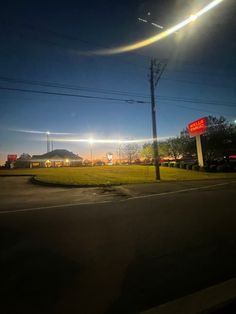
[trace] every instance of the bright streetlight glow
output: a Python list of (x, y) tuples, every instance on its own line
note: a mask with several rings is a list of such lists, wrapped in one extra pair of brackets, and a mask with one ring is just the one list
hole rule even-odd
[(189, 17), (183, 21), (172, 27), (163, 32), (160, 33), (147, 39), (125, 46), (115, 48), (99, 50), (92, 53), (102, 55), (109, 55), (123, 53), (139, 49), (152, 44), (159, 41), (159, 40), (163, 39), (181, 29), (185, 27), (189, 24), (194, 21), (199, 17), (203, 15), (224, 1), (225, 0), (214, 0), (204, 7), (199, 11), (197, 13), (193, 14)]
[(89, 138), (88, 141), (91, 146), (94, 142), (94, 139), (93, 138)]
[(191, 21), (195, 21), (198, 17), (197, 15), (191, 15), (190, 17)]
[(94, 139), (91, 137), (90, 137), (87, 142), (90, 144), (90, 156), (91, 166), (93, 166), (93, 157), (92, 146), (94, 142)]

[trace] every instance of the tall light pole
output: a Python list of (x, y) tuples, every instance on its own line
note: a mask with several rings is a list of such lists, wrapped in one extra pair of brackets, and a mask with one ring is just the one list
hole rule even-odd
[(50, 152), (50, 132), (48, 131), (46, 132), (47, 140), (47, 153)]
[(92, 151), (92, 147), (94, 140), (93, 142), (93, 138), (91, 138), (89, 139), (90, 149), (90, 156), (91, 166), (93, 166), (93, 158)]
[(121, 164), (121, 148), (122, 142), (120, 139), (118, 142), (118, 156), (119, 164)]
[(156, 180), (160, 180), (160, 175), (159, 158), (158, 145), (157, 136), (156, 117), (156, 113), (155, 92), (155, 88), (161, 77), (168, 63), (164, 62), (158, 62), (155, 58), (151, 59), (150, 68), (150, 83), (151, 103), (152, 124), (153, 138), (153, 156), (154, 160), (155, 172)]

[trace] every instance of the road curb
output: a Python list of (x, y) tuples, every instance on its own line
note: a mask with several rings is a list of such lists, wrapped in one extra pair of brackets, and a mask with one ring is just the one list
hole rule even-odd
[(139, 314), (204, 314), (211, 313), (227, 305), (236, 300), (236, 278), (234, 278), (221, 283), (197, 292), (164, 304), (141, 313)]
[(122, 184), (108, 184), (86, 185), (82, 185), (74, 184), (76, 185), (71, 184), (55, 183), (49, 182), (45, 182), (37, 179), (37, 176), (32, 176), (31, 181), (32, 183), (44, 186), (53, 187), (73, 188), (93, 188), (106, 187), (110, 187), (119, 186)]

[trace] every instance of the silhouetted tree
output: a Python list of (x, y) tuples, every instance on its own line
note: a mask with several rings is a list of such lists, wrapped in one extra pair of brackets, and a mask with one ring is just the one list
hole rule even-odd
[(27, 153), (22, 153), (18, 159), (16, 160), (30, 160), (31, 159), (31, 155)]
[(16, 161), (14, 165), (14, 167), (19, 168), (28, 168), (30, 165), (31, 155), (30, 155), (27, 153), (22, 153), (18, 159)]
[(202, 137), (202, 142), (203, 152), (205, 160), (209, 160), (210, 161), (216, 158), (222, 158), (226, 155), (226, 159), (230, 154), (236, 153), (236, 126), (230, 123), (223, 117), (217, 118), (210, 115), (207, 119), (207, 131)]
[(136, 144), (131, 143), (129, 144), (125, 144), (122, 148), (122, 155), (123, 155), (126, 160), (127, 158), (128, 163), (131, 164), (137, 157), (138, 159), (139, 151), (139, 146)]

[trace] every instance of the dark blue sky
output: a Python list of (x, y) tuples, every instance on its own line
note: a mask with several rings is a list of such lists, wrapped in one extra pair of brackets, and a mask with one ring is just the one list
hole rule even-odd
[[(176, 135), (191, 121), (210, 114), (217, 116), (222, 115), (232, 122), (236, 119), (236, 60), (236, 42), (234, 18), (236, 5), (234, 0), (226, 0), (216, 8), (184, 29), (166, 39), (151, 46), (122, 55), (103, 56), (80, 54), (81, 51), (94, 51), (104, 47), (113, 47), (130, 43), (155, 35), (159, 30), (150, 24), (154, 22), (169, 27), (184, 19), (211, 1), (209, 0), (125, 1), (11, 1), (1, 5), (0, 22), (0, 88), (32, 90), (118, 99), (112, 100), (71, 97), (0, 89), (0, 159), (5, 158), (6, 154), (27, 152), (31, 154), (46, 152), (45, 135), (16, 132), (9, 129), (22, 129), (43, 131), (76, 133), (81, 138), (92, 137), (97, 138), (149, 138), (151, 134), (151, 122), (149, 96), (148, 70), (151, 57), (168, 58), (168, 66), (157, 88), (158, 118), (158, 136), (165, 137)], [(88, 155), (88, 144), (57, 143), (55, 148), (66, 148), (83, 156)], [(96, 143), (95, 151), (103, 154), (116, 148)], [(62, 88), (51, 86), (54, 82), (66, 85)], [(138, 17), (148, 19), (149, 23), (138, 22)], [(146, 103), (126, 102), (131, 99)]]

